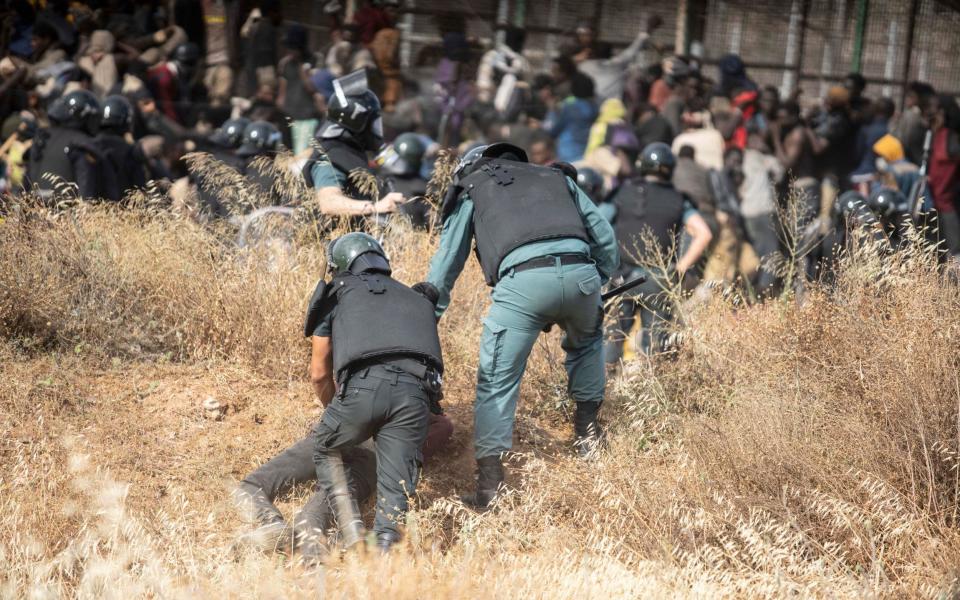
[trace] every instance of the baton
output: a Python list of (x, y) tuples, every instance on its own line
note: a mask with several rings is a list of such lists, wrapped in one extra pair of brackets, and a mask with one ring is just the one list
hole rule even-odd
[(634, 279), (612, 289), (602, 294), (601, 297), (602, 302), (605, 302), (638, 286), (646, 282), (648, 277), (642, 275)]

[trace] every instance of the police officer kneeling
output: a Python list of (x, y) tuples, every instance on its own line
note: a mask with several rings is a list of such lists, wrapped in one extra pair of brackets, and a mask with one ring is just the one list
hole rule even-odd
[(374, 437), (377, 458), (377, 502), (374, 526), (378, 547), (386, 552), (399, 538), (399, 527), (407, 508), (407, 498), (416, 492), (421, 447), (427, 435), (430, 410), (438, 407), (442, 357), (434, 312), (436, 293), (428, 284), (418, 284), (419, 292), (391, 278), (391, 268), (383, 250), (375, 238), (363, 233), (349, 233), (333, 241), (328, 251), (328, 267), (333, 275), (331, 282), (320, 282), (311, 300), (306, 329), (313, 328), (313, 363), (311, 376), (317, 389), (332, 397), (318, 426), (314, 459), (319, 487), (325, 491), (337, 520), (345, 548), (363, 541), (364, 531), (357, 504), (351, 496), (340, 452)]

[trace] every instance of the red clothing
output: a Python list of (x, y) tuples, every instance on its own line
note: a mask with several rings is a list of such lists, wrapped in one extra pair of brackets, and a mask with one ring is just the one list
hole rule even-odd
[(950, 132), (946, 127), (941, 127), (934, 135), (929, 159), (928, 178), (929, 188), (933, 197), (933, 203), (938, 212), (953, 212), (957, 211), (958, 192), (960, 192), (960, 157), (950, 157), (948, 153), (948, 136)]
[(181, 123), (176, 104), (179, 97), (179, 82), (176, 75), (170, 68), (167, 63), (162, 63), (151, 68), (147, 72), (147, 85), (153, 96), (158, 108), (163, 114), (177, 123)]
[(741, 123), (734, 132), (732, 139), (728, 142), (728, 147), (735, 147), (742, 150), (746, 148), (748, 133), (745, 125), (755, 114), (757, 110), (756, 102), (759, 96), (758, 92), (754, 90), (747, 90), (734, 97), (732, 101), (733, 106), (737, 108), (741, 111)]
[(662, 78), (656, 80), (652, 85), (649, 94), (649, 103), (656, 108), (658, 112), (662, 112), (665, 105), (671, 94), (671, 90), (664, 80)]
[(384, 28), (393, 27), (392, 21), (385, 10), (372, 6), (367, 6), (357, 11), (354, 17), (354, 21), (359, 33), (360, 42), (365, 46), (369, 45), (373, 40), (377, 32)]

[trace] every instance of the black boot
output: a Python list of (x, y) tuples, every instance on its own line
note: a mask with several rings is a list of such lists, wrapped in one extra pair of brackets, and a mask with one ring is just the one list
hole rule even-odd
[(498, 491), (504, 480), (504, 472), (500, 456), (489, 456), (477, 459), (478, 470), (477, 485), (477, 490), (475, 494), (467, 495), (460, 497), (464, 503), (477, 509), (486, 509), (496, 496)]
[(400, 536), (395, 532), (387, 531), (376, 534), (376, 544), (378, 551), (382, 554), (387, 554), (395, 543), (399, 542)]
[(246, 482), (241, 482), (233, 494), (234, 501), (244, 517), (259, 524), (257, 528), (241, 537), (241, 541), (267, 552), (276, 551), (289, 554), (292, 549), (293, 539), (293, 532), (284, 519), (282, 515), (260, 487)]
[(598, 415), (601, 403), (593, 402), (576, 402), (576, 409), (574, 417), (575, 445), (581, 458), (586, 458), (591, 456), (602, 447), (605, 440), (604, 433), (598, 421)]

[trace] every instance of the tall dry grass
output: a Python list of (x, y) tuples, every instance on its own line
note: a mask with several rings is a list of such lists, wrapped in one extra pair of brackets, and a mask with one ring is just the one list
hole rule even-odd
[[(585, 463), (572, 456), (560, 350), (553, 334), (536, 345), (522, 394), (516, 455), (511, 460), (510, 491), (489, 514), (472, 514), (454, 499), (470, 486), (470, 406), (480, 322), (489, 296), (474, 264), (464, 273), (442, 325), (451, 413), (460, 431), (448, 455), (428, 467), (403, 549), (388, 559), (349, 557), (314, 573), (236, 545), (243, 525), (229, 507), (225, 485), (293, 440), (309, 421), (309, 388), (303, 381), (308, 349), (299, 332), (304, 303), (323, 267), (324, 236), (306, 221), (294, 244), (238, 249), (227, 225), (205, 225), (146, 209), (119, 210), (82, 204), (63, 212), (27, 204), (6, 207), (0, 233), (0, 323), (0, 420), (9, 434), (0, 447), (0, 595), (42, 597), (346, 596), (439, 597), (952, 597), (957, 594), (960, 427), (959, 346), (960, 292), (942, 279), (933, 254), (916, 246), (891, 254), (865, 243), (845, 257), (831, 286), (809, 286), (802, 303), (787, 299), (749, 306), (723, 293), (685, 312), (684, 345), (671, 358), (637, 359), (610, 383), (604, 415), (611, 431), (611, 449), (595, 462)], [(437, 239), (393, 224), (383, 234), (400, 279), (411, 283), (423, 277)], [(229, 397), (230, 411), (221, 423), (205, 420), (195, 399), (207, 390)], [(302, 489), (283, 505), (290, 509), (308, 492)]]

